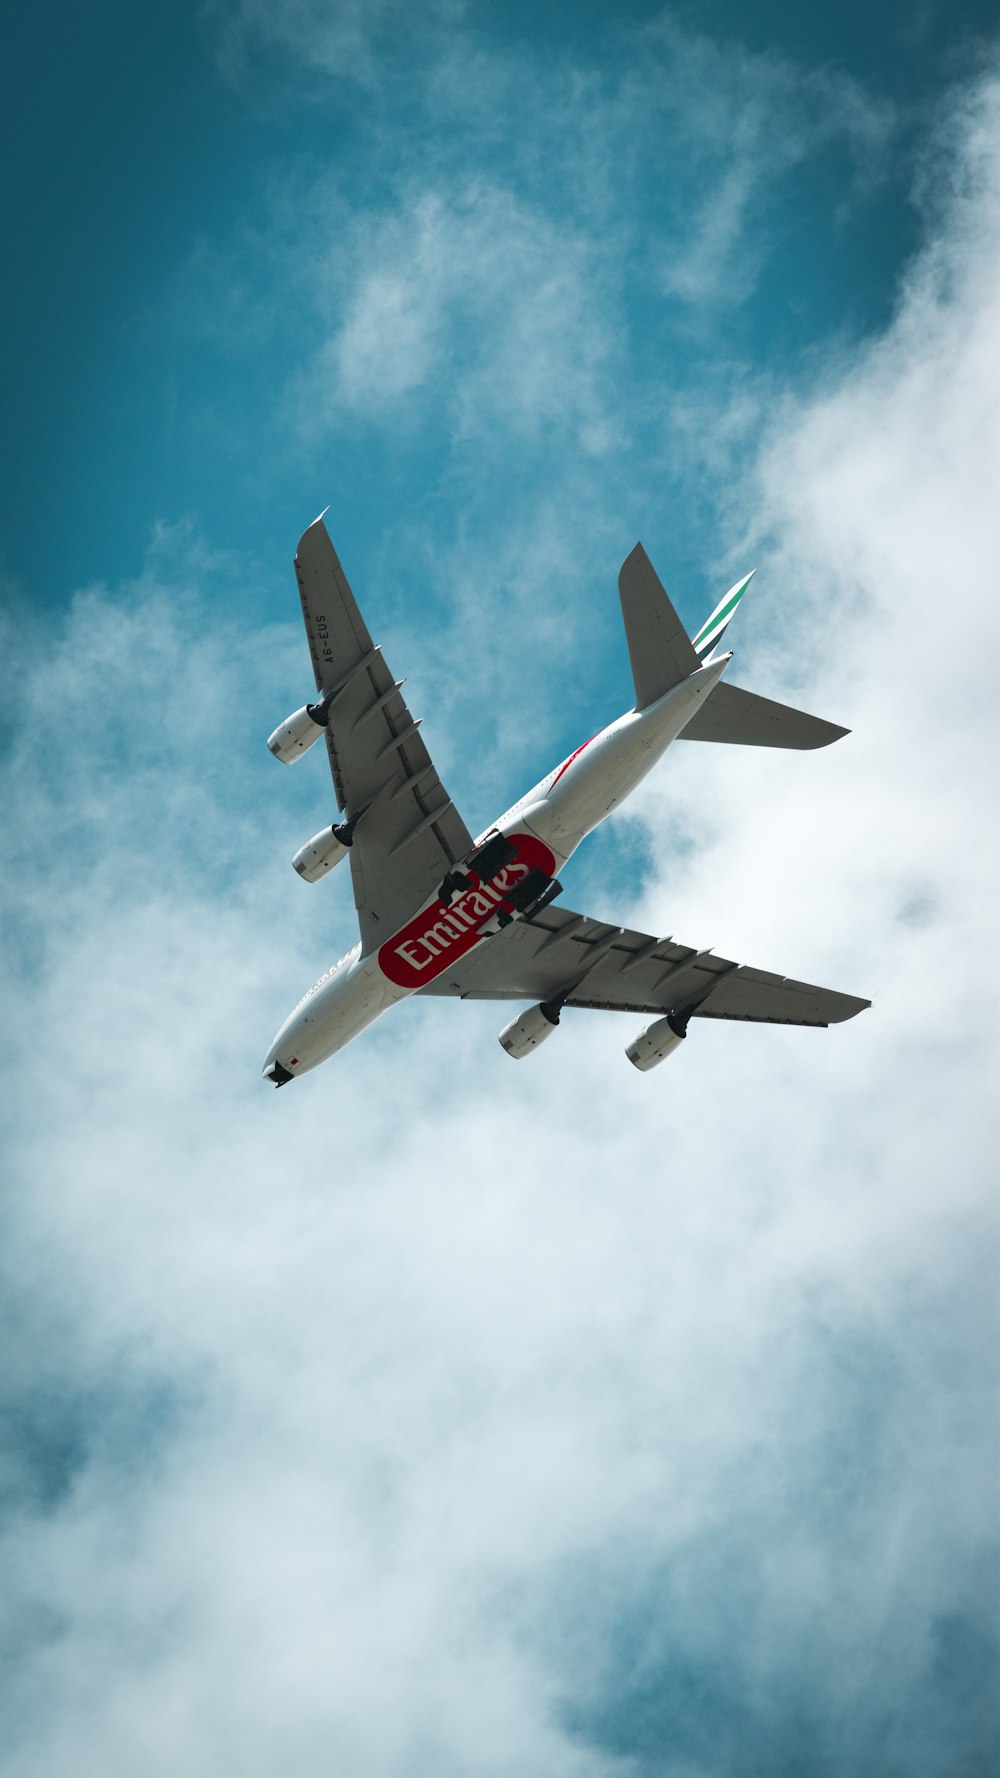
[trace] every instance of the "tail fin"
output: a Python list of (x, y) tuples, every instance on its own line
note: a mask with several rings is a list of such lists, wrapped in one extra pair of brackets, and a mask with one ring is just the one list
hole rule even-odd
[(636, 709), (641, 710), (654, 702), (698, 669), (700, 662), (682, 624), (654, 570), (641, 544), (637, 544), (623, 564), (618, 579), (620, 598), (636, 695)]
[[(636, 694), (636, 710), (644, 709), (696, 671), (710, 652), (717, 646), (753, 575), (749, 573), (728, 592), (691, 643), (641, 544), (637, 544), (622, 566), (619, 576), (619, 591)], [(724, 681), (717, 684), (682, 732), (682, 739), (794, 749), (811, 749), (824, 746), (848, 733), (847, 729), (745, 691)]]
[(700, 661), (704, 661), (719, 643), (755, 571), (751, 571), (730, 589), (719, 603), (705, 624), (693, 640), (693, 647)]

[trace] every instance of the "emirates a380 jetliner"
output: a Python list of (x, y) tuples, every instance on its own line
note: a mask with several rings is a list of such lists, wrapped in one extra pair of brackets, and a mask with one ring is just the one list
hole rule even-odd
[(737, 688), (723, 679), (732, 657), (716, 650), (751, 576), (733, 587), (692, 642), (640, 544), (621, 567), (619, 590), (636, 695), (635, 706), (564, 760), (475, 840), (441, 783), (400, 687), (368, 632), (321, 517), (300, 539), (295, 564), (318, 695), (278, 727), (267, 744), (278, 759), (291, 763), (324, 736), (341, 819), (312, 838), (292, 861), (304, 880), (315, 883), (349, 855), (361, 941), (314, 985), (282, 1025), (266, 1058), (263, 1077), (281, 1087), (333, 1055), (385, 1011), (413, 993), (533, 1004), (504, 1027), (499, 1040), (511, 1057), (522, 1058), (553, 1033), (564, 1007), (611, 1009), (654, 1017), (627, 1046), (626, 1056), (645, 1071), (677, 1049), (694, 1017), (820, 1026), (847, 1020), (871, 1002), (731, 962), (710, 952), (619, 927), (553, 904), (561, 889), (555, 876), (586, 836), (623, 801), (676, 738), (802, 749), (827, 745), (846, 730)]

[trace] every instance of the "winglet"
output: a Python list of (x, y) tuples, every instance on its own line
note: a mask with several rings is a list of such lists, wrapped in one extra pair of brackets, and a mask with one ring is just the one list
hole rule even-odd
[(751, 570), (748, 574), (731, 588), (719, 603), (705, 624), (692, 641), (699, 660), (704, 661), (720, 641), (755, 571)]

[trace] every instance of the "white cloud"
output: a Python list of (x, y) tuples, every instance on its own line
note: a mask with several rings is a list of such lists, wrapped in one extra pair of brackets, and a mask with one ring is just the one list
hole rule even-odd
[[(495, 1044), (496, 1010), (409, 1004), (324, 1071), (275, 1097), (257, 1079), (271, 1029), (351, 926), (344, 882), (310, 892), (286, 864), (317, 779), (278, 771), (262, 752), (271, 688), (295, 677), (296, 628), (235, 636), (214, 614), (214, 560), (169, 537), (139, 583), (115, 595), (93, 589), (17, 683), (26, 736), (8, 787), (23, 846), (8, 897), (7, 1078), (17, 1104), (3, 1254), (11, 1279), (13, 1449), (2, 1596), (17, 1657), (9, 1676), (10, 1774), (309, 1772), (568, 1775), (793, 1769), (797, 1731), (830, 1771), (940, 1772), (986, 1728), (945, 1659), (974, 1676), (988, 1632), (995, 1284), (990, 1095), (996, 1056), (988, 993), (996, 864), (983, 840), (983, 807), (994, 792), (990, 452), (997, 377), (995, 113), (985, 90), (965, 115), (966, 169), (886, 337), (810, 401), (788, 404), (732, 510), (767, 550), (754, 598), (781, 608), (770, 650), (740, 651), (739, 679), (854, 722), (852, 740), (805, 758), (677, 748), (641, 805), (661, 862), (643, 917), (751, 959), (879, 995), (874, 1012), (831, 1034), (699, 1028), (667, 1072), (640, 1079), (621, 1057), (628, 1021), (579, 1016), (533, 1061), (514, 1068)], [(405, 223), (426, 267), (478, 225), (441, 208), (421, 227)], [(411, 324), (424, 352), (436, 350), (433, 304)], [(36, 744), (57, 687), (60, 731)]]
[[(396, 206), (375, 220), (363, 215), (341, 220), (335, 253), (325, 257), (324, 273), (340, 293), (333, 328), (314, 359), (295, 381), (292, 407), (309, 439), (361, 422), (423, 426), (428, 402), (440, 404), (433, 421), (480, 444), (500, 435), (510, 445), (572, 435), (589, 454), (605, 454), (621, 437), (611, 415), (614, 344), (608, 321), (607, 283), (585, 234), (487, 181), (473, 180), (453, 188), (405, 190)], [(409, 414), (404, 399), (417, 390), (422, 400)]]
[[(640, 34), (655, 51), (642, 74), (633, 80), (648, 135), (663, 109), (666, 84), (678, 94), (668, 102), (674, 143), (663, 220), (673, 225), (654, 236), (662, 292), (688, 303), (697, 317), (704, 309), (734, 308), (754, 291), (772, 245), (770, 205), (791, 174), (835, 147), (845, 151), (851, 171), (838, 190), (841, 217), (862, 194), (870, 195), (883, 176), (896, 122), (891, 107), (839, 70), (795, 64), (774, 51), (752, 54), (736, 42), (720, 42), (681, 29), (668, 13)], [(700, 186), (697, 204), (690, 205), (690, 182), (695, 172)]]
[[(241, 333), (293, 314), (295, 337), (311, 341), (290, 381), (284, 417), (309, 450), (366, 420), (414, 436), (443, 427), (450, 439), (453, 468), (512, 447), (543, 454), (570, 440), (603, 467), (648, 419), (683, 399), (692, 348), (719, 307), (734, 309), (754, 291), (772, 244), (766, 217), (784, 181), (835, 147), (846, 170), (838, 196), (843, 211), (876, 184), (895, 122), (889, 108), (842, 74), (798, 67), (773, 54), (754, 55), (681, 28), (668, 15), (638, 30), (619, 24), (609, 33), (602, 65), (575, 54), (549, 58), (499, 37), (445, 3), (403, 14), (393, 0), (368, 6), (296, 0), (273, 8), (242, 0), (209, 13), (230, 62), (254, 46), (284, 49), (295, 72), (294, 103), (302, 103), (301, 72), (324, 75), (316, 90), (339, 108), (346, 76), (373, 88), (364, 104), (355, 104), (331, 167), (306, 191), (302, 165), (288, 166), (262, 197), (265, 225), (258, 212), (227, 253), (202, 241), (186, 281), (199, 298), (182, 309), (218, 313)], [(668, 368), (651, 379), (650, 329), (665, 343)], [(269, 261), (277, 296), (269, 305), (260, 298), (261, 260)], [(257, 301), (247, 299), (248, 261), (255, 271)]]

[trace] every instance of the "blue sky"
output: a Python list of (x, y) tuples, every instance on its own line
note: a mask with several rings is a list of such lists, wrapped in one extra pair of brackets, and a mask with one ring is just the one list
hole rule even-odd
[[(799, 8), (683, 8), (671, 13), (667, 45), (650, 44), (657, 8), (499, 7), (449, 28), (447, 10), (370, 8), (372, 46), (346, 35), (330, 80), (293, 38), (323, 39), (307, 11), (216, 9), (107, 7), (100, 28), (74, 9), (42, 8), (17, 18), (4, 110), (18, 176), (7, 197), (18, 272), (4, 286), (11, 461), (0, 519), (9, 568), (45, 598), (60, 599), (81, 579), (134, 573), (155, 519), (195, 518), (220, 545), (287, 554), (290, 499), (327, 497), (334, 463), (330, 449), (309, 452), (311, 475), (292, 450), (280, 395), (329, 319), (329, 303), (295, 267), (312, 212), (294, 202), (324, 190), (354, 219), (382, 215), (408, 183), (456, 178), (459, 165), (528, 201), (568, 210), (598, 252), (624, 253), (630, 276), (626, 379), (653, 392), (676, 375), (699, 392), (722, 348), (728, 375), (806, 373), (821, 345), (885, 323), (901, 268), (917, 239), (913, 176), (937, 97), (983, 54), (991, 7), (843, 7), (806, 22)], [(446, 427), (401, 440), (396, 425), (352, 431), (349, 454), (336, 453), (336, 485), (362, 515), (361, 536), (476, 473)], [(747, 212), (712, 268), (713, 313), (691, 352), (691, 302), (662, 299), (635, 237), (651, 227), (667, 248), (687, 238), (699, 208), (741, 153), (754, 155)], [(576, 122), (564, 109), (574, 82), (587, 89), (587, 124), (607, 128), (605, 171), (624, 176), (621, 209), (576, 186)], [(505, 69), (505, 115), (490, 115), (467, 68), (466, 94), (439, 85), (443, 55), (478, 57), (478, 77)], [(644, 69), (653, 90), (636, 136), (612, 112)], [(328, 273), (346, 273), (345, 250), (330, 242)], [(230, 79), (219, 69), (220, 43), (229, 45)]]
[[(216, 0), (207, 7), (21, 12), (3, 114), (9, 132), (6, 469), (0, 499), (8, 683), (3, 900), (9, 1125), (0, 1239), (5, 1337), (0, 1535), (4, 1776), (202, 1772), (674, 1778), (983, 1774), (996, 1769), (998, 1361), (996, 1166), (996, 586), (1000, 312), (1000, 69), (992, 8), (631, 6)], [(490, 1009), (409, 1004), (292, 1093), (264, 1093), (260, 1060), (289, 1005), (356, 935), (346, 882), (305, 889), (288, 859), (332, 811), (321, 759), (278, 770), (263, 738), (310, 689), (290, 562), (298, 532), (324, 506), (347, 573), (473, 831), (630, 700), (614, 576), (639, 535), (693, 631), (738, 574), (759, 570), (731, 633), (737, 681), (851, 725), (850, 738), (816, 757), (680, 747), (566, 873), (574, 906), (875, 998), (873, 1013), (833, 1033), (708, 1029), (648, 1080), (625, 1065), (626, 1020), (578, 1017), (530, 1063), (508, 1062)]]

